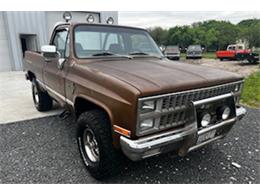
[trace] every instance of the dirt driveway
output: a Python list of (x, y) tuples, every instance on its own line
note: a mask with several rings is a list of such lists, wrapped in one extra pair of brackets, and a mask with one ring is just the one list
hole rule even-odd
[(260, 71), (260, 65), (253, 65), (249, 64), (246, 62), (228, 61), (222, 61), (215, 59), (210, 59), (192, 60), (188, 60), (184, 59), (180, 61), (183, 61), (188, 62), (194, 64), (196, 64), (204, 66), (208, 66), (221, 69), (227, 70), (231, 72), (234, 72), (246, 77), (250, 75), (252, 73), (258, 71)]

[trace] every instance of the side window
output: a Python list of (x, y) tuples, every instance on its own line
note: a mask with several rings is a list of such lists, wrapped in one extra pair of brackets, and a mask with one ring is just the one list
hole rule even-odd
[(63, 58), (67, 57), (68, 53), (68, 52), (67, 50), (66, 52), (66, 47), (68, 51), (68, 47), (67, 40), (68, 32), (67, 30), (63, 30), (61, 31), (57, 31), (53, 40), (53, 43), (52, 44), (56, 46), (57, 50), (61, 55), (62, 59)]
[(229, 46), (227, 50), (235, 50), (235, 47), (233, 46)]

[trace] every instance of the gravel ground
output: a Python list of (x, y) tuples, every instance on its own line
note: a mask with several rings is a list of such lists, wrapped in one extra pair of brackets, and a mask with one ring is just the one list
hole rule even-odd
[[(192, 152), (186, 158), (176, 157), (171, 153), (166, 154), (135, 163), (127, 160), (122, 163), (121, 174), (101, 182), (104, 183), (260, 183), (260, 159), (259, 155), (260, 145), (260, 110), (252, 109), (248, 109), (248, 114), (243, 120), (237, 123), (230, 134), (223, 140), (218, 141), (199, 150)], [(44, 118), (4, 125), (0, 125), (0, 183), (101, 183), (91, 177), (85, 168), (82, 162), (79, 154), (75, 137), (75, 123), (72, 117), (62, 120), (57, 116)]]
[(182, 59), (182, 61), (185, 61), (194, 64), (196, 64), (204, 66), (208, 66), (225, 70), (237, 73), (243, 76), (248, 76), (252, 73), (258, 71), (260, 71), (260, 65), (253, 65), (246, 62), (232, 61), (221, 61), (217, 59), (208, 59), (190, 60)]

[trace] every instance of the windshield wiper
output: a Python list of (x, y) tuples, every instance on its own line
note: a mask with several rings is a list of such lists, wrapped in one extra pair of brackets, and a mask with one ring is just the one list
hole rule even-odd
[(109, 56), (116, 55), (116, 54), (109, 52), (101, 52), (99, 53), (94, 54), (91, 56)]
[(129, 53), (129, 55), (149, 55), (149, 54), (142, 52), (131, 52), (133, 53)]
[(123, 57), (131, 59), (133, 58), (131, 56), (125, 55), (115, 54), (111, 52), (102, 52), (94, 54), (91, 56), (110, 56)]
[(144, 56), (157, 58), (161, 59), (164, 57), (162, 56), (160, 57), (155, 55), (151, 55), (147, 53), (143, 52), (131, 52), (133, 53), (129, 53), (128, 55), (133, 56)]

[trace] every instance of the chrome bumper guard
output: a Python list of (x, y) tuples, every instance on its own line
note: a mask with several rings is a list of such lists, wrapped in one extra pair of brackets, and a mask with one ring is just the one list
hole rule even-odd
[[(121, 136), (120, 138), (120, 142), (122, 150), (127, 157), (132, 160), (135, 161), (159, 154), (163, 152), (165, 148), (167, 149), (180, 151), (182, 149), (182, 145), (184, 145), (185, 140), (193, 139), (191, 141), (193, 145), (189, 147), (184, 149), (185, 150), (184, 155), (188, 152), (192, 151), (212, 142), (222, 138), (228, 133), (217, 135), (217, 136), (202, 143), (196, 144), (197, 138), (199, 135), (204, 134), (215, 129), (221, 129), (232, 126), (236, 121), (242, 119), (246, 113), (246, 109), (242, 107), (238, 107), (240, 108), (236, 108), (236, 117), (216, 124), (202, 129), (199, 131), (192, 126), (193, 125), (180, 129), (174, 130), (174, 132), (170, 132), (162, 133), (158, 135), (149, 136), (136, 140), (132, 140), (128, 138)], [(178, 143), (181, 145), (175, 147), (175, 149), (173, 145), (174, 143)], [(194, 136), (190, 136), (195, 134), (195, 143), (194, 140)]]

